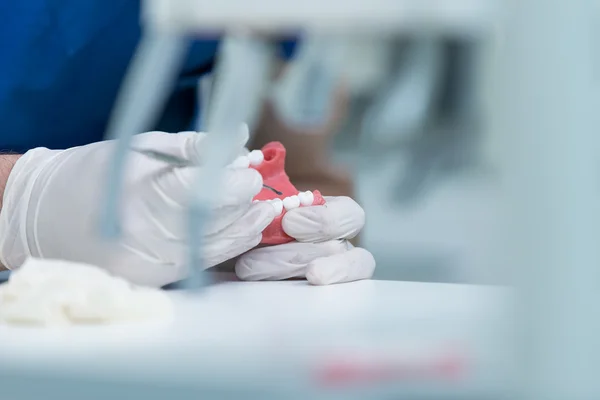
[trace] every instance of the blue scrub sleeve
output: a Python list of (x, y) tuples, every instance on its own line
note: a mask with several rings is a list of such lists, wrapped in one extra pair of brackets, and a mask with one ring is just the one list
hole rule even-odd
[(293, 58), (296, 53), (298, 44), (298, 40), (294, 38), (289, 38), (291, 39), (285, 39), (280, 42), (281, 55), (285, 60), (289, 60), (293, 59)]

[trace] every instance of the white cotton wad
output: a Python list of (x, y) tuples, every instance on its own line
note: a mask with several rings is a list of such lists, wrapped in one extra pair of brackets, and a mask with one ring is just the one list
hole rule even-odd
[(8, 282), (0, 286), (0, 321), (9, 324), (51, 326), (55, 325), (98, 324), (105, 324), (170, 318), (172, 314), (172, 306), (170, 298), (160, 290), (135, 286), (123, 279), (112, 276), (107, 272), (91, 265), (55, 260), (45, 260), (30, 258), (18, 269), (12, 272)]

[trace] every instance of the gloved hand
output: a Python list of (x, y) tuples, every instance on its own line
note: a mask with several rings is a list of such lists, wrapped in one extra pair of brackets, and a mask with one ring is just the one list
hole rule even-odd
[[(192, 168), (176, 168), (133, 151), (129, 156), (121, 205), (122, 241), (107, 243), (98, 233), (108, 167), (111, 162), (115, 141), (100, 142), (67, 150), (32, 149), (21, 157), (12, 170), (6, 186), (2, 211), (0, 213), (0, 260), (8, 269), (18, 268), (28, 256), (93, 263), (140, 285), (161, 286), (179, 280), (186, 275), (186, 205), (190, 196), (190, 189), (198, 168), (201, 168), (202, 154), (197, 153), (198, 144), (205, 135), (193, 132), (170, 134), (156, 131), (135, 136), (134, 146), (136, 149), (161, 151), (201, 166)], [(256, 246), (261, 240), (261, 232), (276, 216), (274, 208), (268, 203), (252, 204), (252, 198), (263, 188), (261, 175), (253, 169), (226, 167), (221, 190), (215, 190), (214, 217), (205, 237), (203, 255), (208, 267), (237, 256)], [(248, 137), (240, 134), (240, 152)]]
[(285, 232), (298, 241), (285, 244), (255, 249), (241, 256), (237, 261), (235, 267), (236, 275), (243, 280), (282, 280), (292, 278), (306, 278), (312, 285), (325, 285), (371, 278), (376, 264), (372, 254), (365, 249), (354, 247), (348, 240), (356, 236), (364, 226), (365, 220), (364, 210), (350, 197), (326, 197), (327, 202), (324, 206), (302, 207), (288, 211), (283, 218), (282, 225)]

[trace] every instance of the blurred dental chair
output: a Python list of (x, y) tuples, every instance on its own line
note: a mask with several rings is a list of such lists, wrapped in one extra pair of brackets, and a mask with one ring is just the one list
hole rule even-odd
[(480, 168), (481, 124), (476, 95), (477, 58), (478, 44), (467, 40), (430, 38), (415, 38), (394, 47), (396, 52), (388, 78), (379, 88), (363, 118), (359, 144), (366, 155), (366, 168), (379, 166), (381, 162), (393, 157), (399, 161), (397, 181), (393, 183), (390, 193), (394, 201), (407, 206), (420, 199), (436, 182), (470, 170)]

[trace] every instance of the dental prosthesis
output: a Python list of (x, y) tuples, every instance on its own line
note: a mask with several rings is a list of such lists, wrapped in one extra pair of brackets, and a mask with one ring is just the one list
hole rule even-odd
[(267, 228), (263, 231), (261, 244), (273, 245), (287, 243), (295, 240), (283, 231), (282, 220), (286, 212), (292, 209), (305, 206), (324, 205), (326, 201), (318, 190), (304, 192), (300, 193), (290, 181), (285, 171), (285, 164), (286, 148), (279, 142), (270, 142), (260, 150), (253, 150), (246, 156), (240, 157), (233, 162), (236, 167), (247, 167), (256, 169), (262, 175), (264, 186), (260, 193), (254, 197), (253, 202), (267, 201), (280, 213)]

